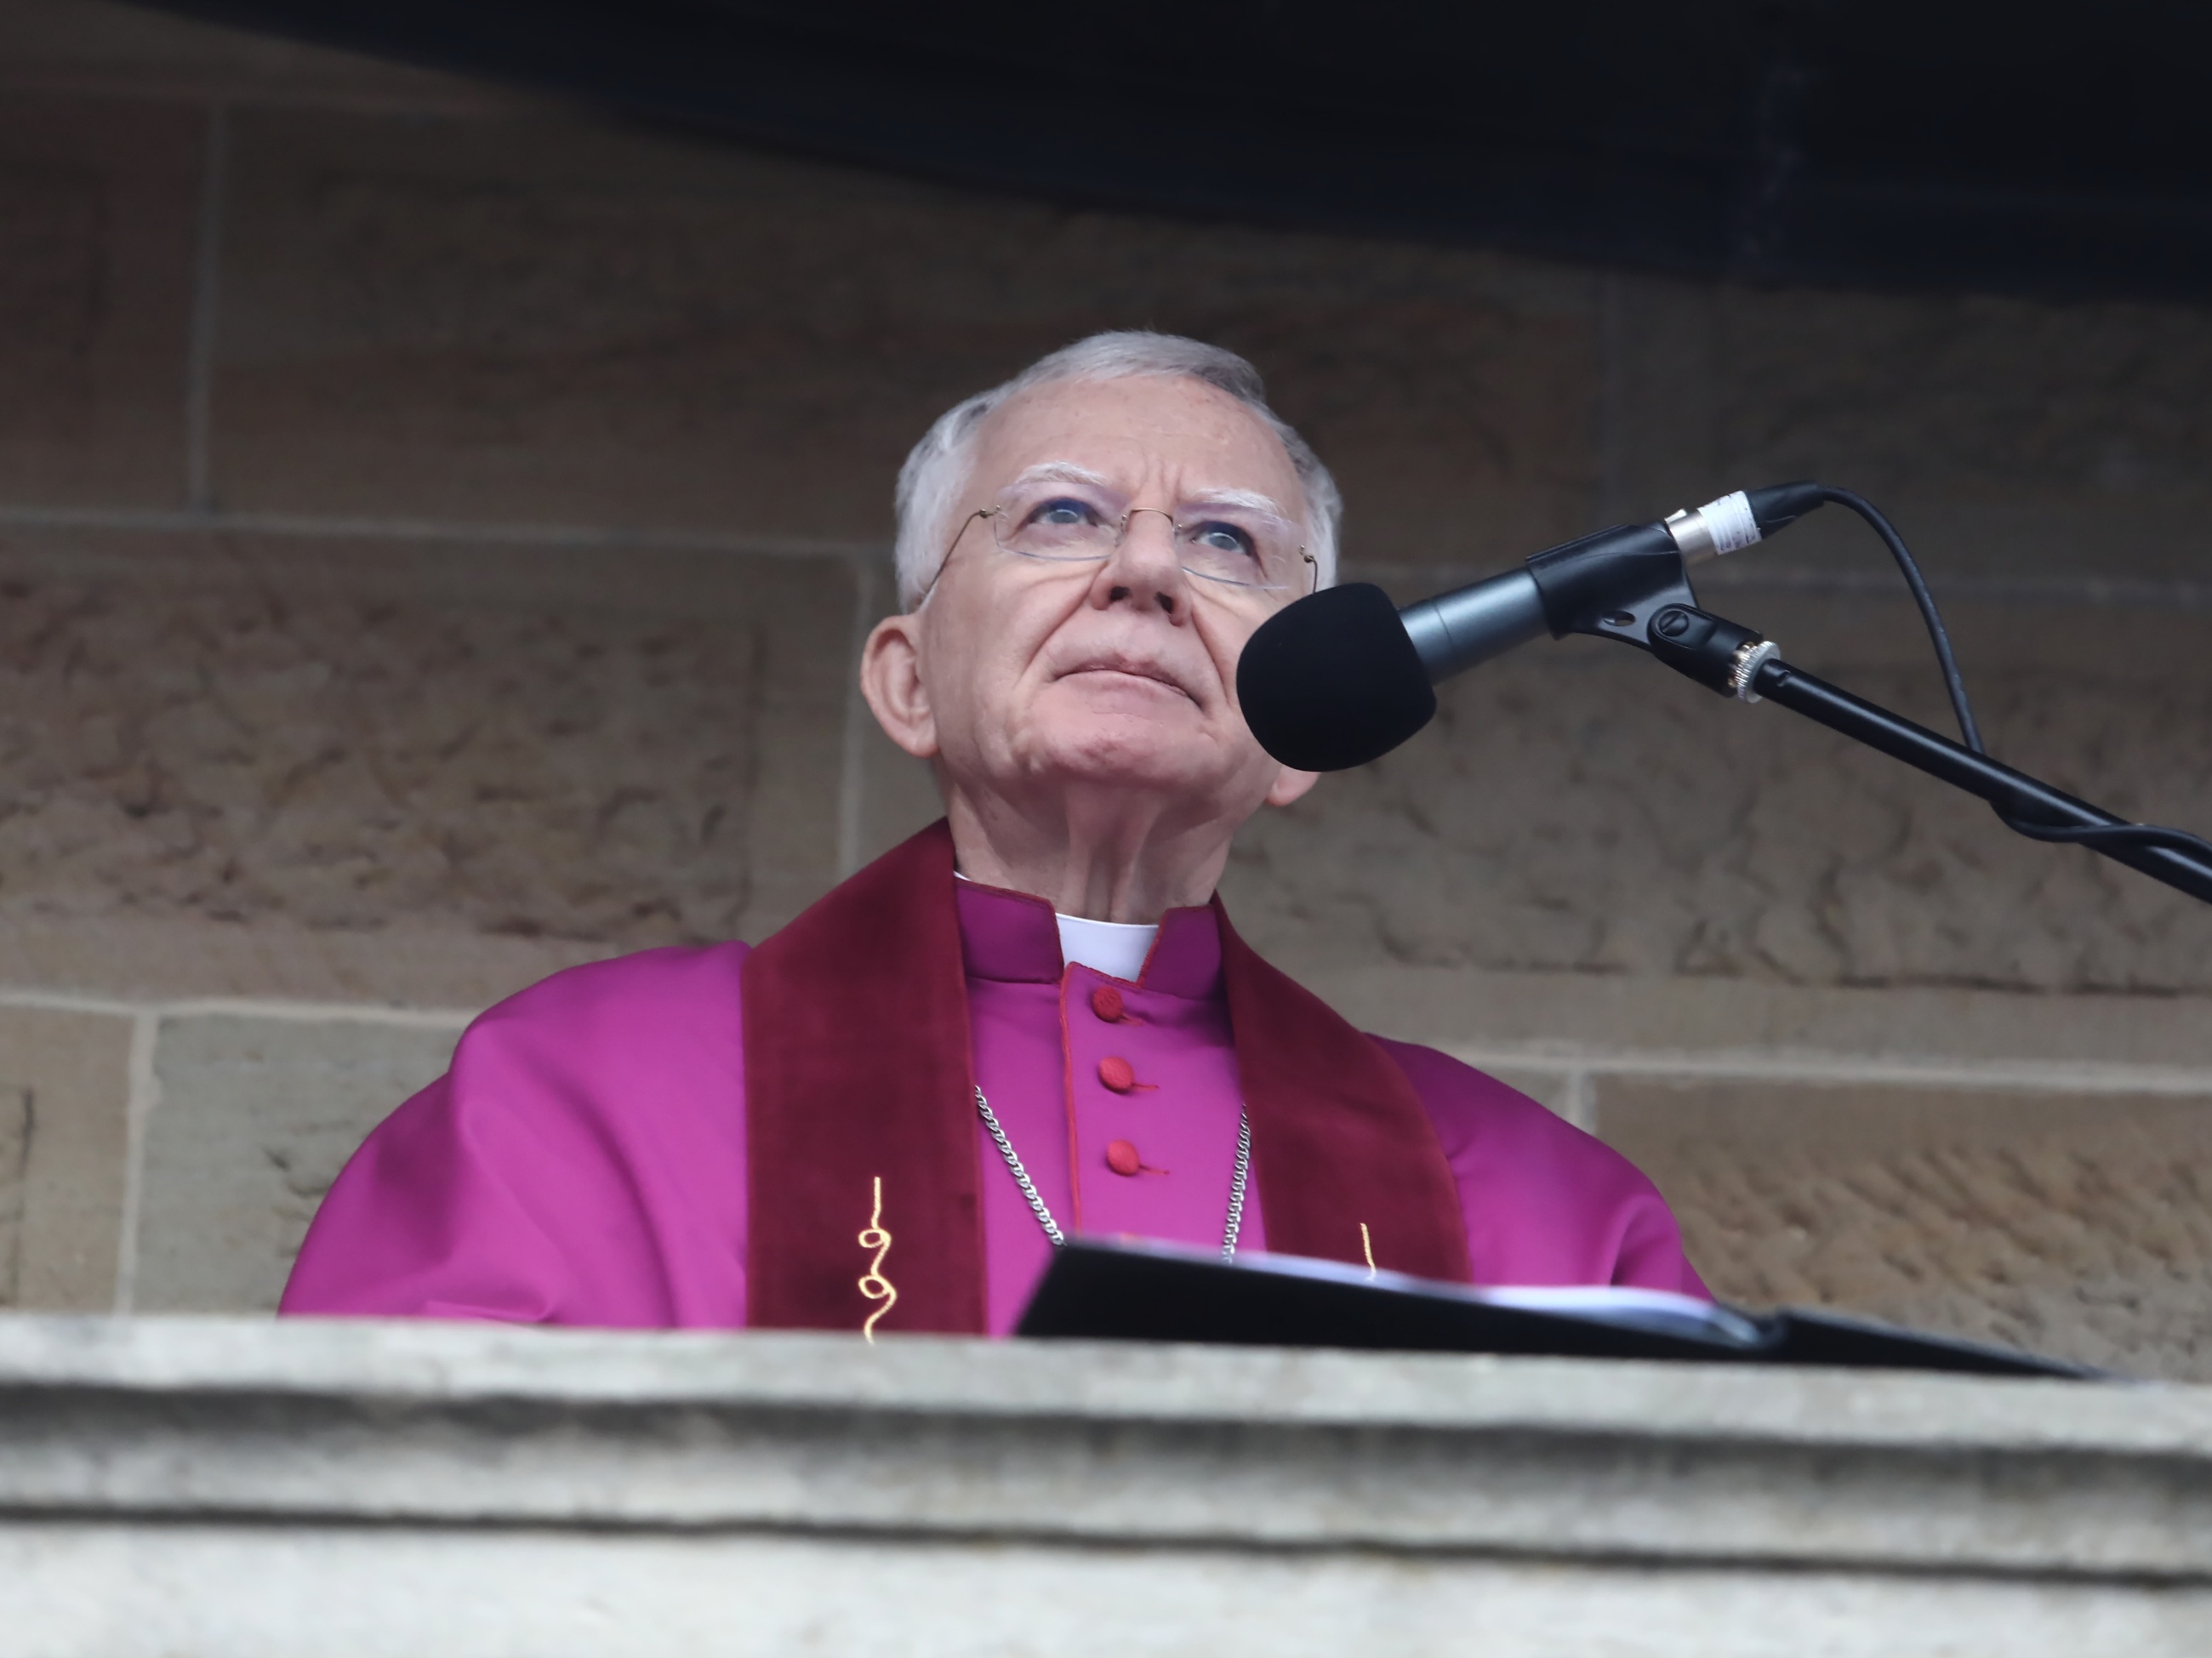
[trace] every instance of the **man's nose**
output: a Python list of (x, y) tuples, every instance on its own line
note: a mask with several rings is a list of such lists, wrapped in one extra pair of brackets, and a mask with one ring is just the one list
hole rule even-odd
[(1091, 602), (1101, 610), (1120, 604), (1157, 609), (1180, 623), (1188, 613), (1188, 577), (1181, 564), (1174, 518), (1162, 508), (1135, 508), (1131, 511), (1120, 542), (1100, 570), (1091, 593)]

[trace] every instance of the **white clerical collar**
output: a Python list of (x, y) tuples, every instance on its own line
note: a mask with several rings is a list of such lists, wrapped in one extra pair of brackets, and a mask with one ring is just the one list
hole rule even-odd
[(1158, 930), (1158, 925), (1116, 924), (1055, 914), (1064, 962), (1085, 967), (1117, 979), (1131, 981), (1139, 980)]
[[(1064, 963), (1080, 965), (1114, 978), (1129, 981), (1138, 981), (1159, 928), (1157, 924), (1117, 924), (1054, 913)], [(956, 871), (956, 879), (969, 879)]]

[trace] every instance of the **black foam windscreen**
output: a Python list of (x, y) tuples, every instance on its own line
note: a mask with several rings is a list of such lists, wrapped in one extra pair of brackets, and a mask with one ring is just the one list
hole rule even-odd
[(1436, 714), (1437, 701), (1418, 654), (1389, 595), (1368, 583), (1327, 589), (1293, 603), (1256, 630), (1244, 648), (1237, 672), (1237, 693), (1246, 722), (1262, 747), (1279, 762), (1299, 770), (1333, 771), (1362, 765), (1389, 751), (1421, 730)]

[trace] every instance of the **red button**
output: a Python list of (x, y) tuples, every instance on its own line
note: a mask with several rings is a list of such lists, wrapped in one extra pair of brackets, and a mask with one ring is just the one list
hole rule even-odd
[(1108, 1056), (1100, 1060), (1097, 1066), (1097, 1074), (1103, 1084), (1115, 1093), (1125, 1094), (1135, 1088), (1136, 1081), (1133, 1068), (1127, 1060), (1118, 1056)]
[(1109, 1168), (1119, 1175), (1132, 1176), (1139, 1174), (1143, 1166), (1137, 1148), (1129, 1141), (1116, 1139), (1106, 1146), (1105, 1157)]
[(1123, 1018), (1125, 1011), (1122, 996), (1117, 988), (1110, 985), (1096, 987), (1091, 993), (1090, 999), (1094, 1013), (1103, 1022), (1118, 1023)]

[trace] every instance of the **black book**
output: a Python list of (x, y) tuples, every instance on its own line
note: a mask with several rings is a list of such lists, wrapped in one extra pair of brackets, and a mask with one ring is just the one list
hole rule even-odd
[(2100, 1372), (2032, 1355), (1798, 1309), (1758, 1315), (1686, 1296), (1632, 1289), (1470, 1287), (1303, 1258), (1260, 1255), (1235, 1260), (1155, 1243), (1079, 1241), (1059, 1248), (1017, 1327), (1020, 1336), (1608, 1358), (1878, 1368), (1972, 1374), (2097, 1378)]

